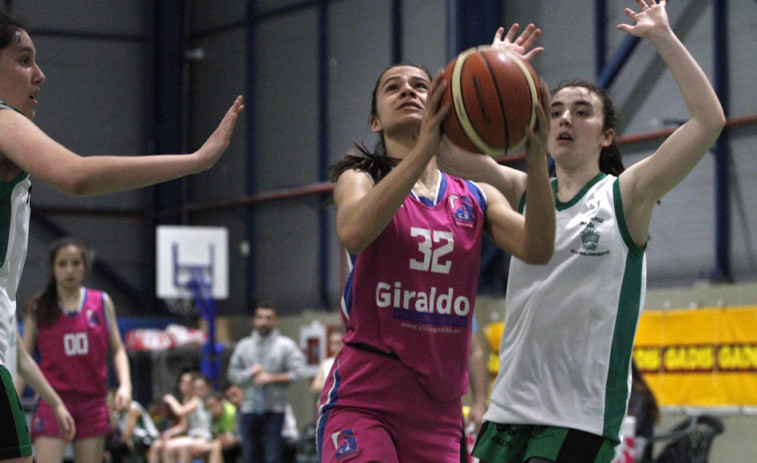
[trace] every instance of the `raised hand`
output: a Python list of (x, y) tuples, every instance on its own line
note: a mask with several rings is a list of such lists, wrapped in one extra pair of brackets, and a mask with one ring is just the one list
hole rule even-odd
[(530, 23), (517, 39), (513, 40), (519, 28), (518, 24), (514, 22), (503, 39), (504, 29), (501, 27), (496, 31), (492, 46), (514, 53), (522, 57), (525, 61), (529, 62), (544, 50), (543, 47), (538, 47), (532, 48), (542, 31)]
[(202, 171), (211, 168), (218, 160), (228, 147), (238, 118), (244, 108), (242, 96), (238, 96), (221, 121), (219, 125), (202, 146), (195, 154), (202, 160)]
[(449, 103), (442, 103), (442, 97), (446, 87), (446, 83), (440, 71), (432, 80), (425, 103), (425, 106), (418, 139), (418, 144), (426, 146), (436, 151), (442, 138), (441, 125), (451, 108)]
[(670, 29), (668, 16), (666, 10), (666, 0), (637, 0), (636, 2), (641, 10), (638, 13), (628, 7), (624, 11), (628, 17), (635, 21), (635, 25), (621, 24), (617, 25), (617, 29), (628, 33), (634, 36), (642, 38), (650, 38), (657, 32), (664, 32)]

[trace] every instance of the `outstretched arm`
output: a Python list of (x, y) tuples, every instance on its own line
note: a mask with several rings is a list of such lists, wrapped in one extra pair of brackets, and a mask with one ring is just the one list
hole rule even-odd
[(640, 245), (645, 244), (653, 207), (660, 198), (684, 179), (693, 169), (716, 140), (725, 124), (725, 117), (719, 101), (704, 72), (671, 29), (666, 11), (666, 1), (639, 0), (635, 3), (642, 9), (638, 13), (628, 8), (624, 11), (636, 24), (618, 24), (617, 29), (651, 41), (670, 70), (678, 86), (691, 118), (666, 139), (653, 155), (633, 165), (620, 176), (620, 184), (626, 221), (634, 241)]
[(0, 152), (23, 171), (27, 172), (33, 177), (65, 193), (81, 196), (98, 195), (134, 189), (151, 185), (207, 170), (213, 166), (228, 147), (238, 116), (244, 110), (243, 99), (238, 96), (216, 129), (198, 150), (188, 155), (106, 156), (79, 156), (52, 139), (25, 116), (10, 110), (0, 111), (0, 130), (4, 134), (0, 141)]

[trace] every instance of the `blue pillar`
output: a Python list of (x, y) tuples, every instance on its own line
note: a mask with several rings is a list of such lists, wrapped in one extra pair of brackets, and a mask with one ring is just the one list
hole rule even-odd
[[(179, 153), (183, 150), (182, 141), (183, 130), (181, 117), (182, 109), (182, 94), (183, 82), (182, 78), (184, 42), (184, 18), (185, 4), (184, 0), (165, 0), (155, 3), (153, 31), (156, 94), (154, 95), (155, 107), (154, 144), (156, 153)], [(155, 208), (159, 211), (181, 208), (182, 203), (180, 179), (154, 186), (155, 196)], [(165, 223), (178, 224), (178, 217), (161, 221)]]
[[(330, 55), (329, 42), (329, 15), (328, 0), (320, 0), (319, 11), (319, 34), (318, 49), (319, 57), (318, 72), (319, 76), (318, 83), (319, 98), (318, 107), (318, 120), (319, 128), (318, 132), (319, 158), (318, 168), (319, 176), (318, 180), (323, 182), (328, 180), (329, 148), (329, 120), (328, 116), (329, 88), (329, 59)], [(318, 211), (319, 233), (319, 302), (322, 308), (329, 308), (329, 272), (326, 270), (330, 268), (329, 250), (330, 224), (328, 212), (324, 207)], [(320, 204), (324, 204), (328, 199), (328, 194), (319, 195)]]
[[(729, 131), (727, 126), (723, 131), (713, 147), (715, 158), (715, 195), (716, 243), (715, 268), (711, 279), (718, 281), (732, 281), (730, 255), (731, 241), (729, 181), (730, 169), (730, 154)], [(730, 114), (729, 62), (727, 0), (713, 0), (713, 8), (714, 78), (713, 86), (719, 98), (726, 117)]]
[[(256, 190), (255, 134), (254, 127), (255, 123), (254, 112), (256, 95), (255, 90), (256, 71), (255, 50), (256, 14), (256, 0), (248, 0), (246, 16), (246, 37), (247, 45), (246, 56), (247, 60), (246, 93), (245, 99), (246, 111), (246, 174), (245, 178), (246, 184), (246, 193), (251, 196)], [(246, 300), (250, 310), (255, 300), (256, 289), (255, 268), (256, 249), (255, 236), (256, 230), (254, 216), (254, 206), (248, 204), (244, 210), (246, 218), (247, 231), (246, 235), (250, 244), (246, 264)]]

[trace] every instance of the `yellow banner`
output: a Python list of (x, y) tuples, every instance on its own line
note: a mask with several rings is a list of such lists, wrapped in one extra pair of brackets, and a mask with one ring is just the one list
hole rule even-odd
[[(641, 316), (634, 346), (633, 356), (661, 406), (691, 406), (696, 407), (757, 406), (757, 306), (742, 307), (658, 310), (644, 311)], [(497, 352), (504, 324), (500, 321), (485, 326), (484, 333), (492, 353), (489, 359), (488, 368), (493, 379), (496, 375), (499, 365)]]
[(634, 358), (656, 396), (661, 406), (754, 406), (757, 402), (757, 307), (706, 308), (686, 310), (646, 311), (642, 313), (634, 347)]

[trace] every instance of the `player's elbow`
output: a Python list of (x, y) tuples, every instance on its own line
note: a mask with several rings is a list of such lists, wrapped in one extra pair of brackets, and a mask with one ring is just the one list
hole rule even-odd
[(357, 255), (369, 244), (361, 233), (356, 231), (351, 231), (347, 229), (349, 227), (340, 227), (341, 229), (336, 231), (340, 244), (352, 255)]
[(698, 127), (708, 139), (716, 140), (726, 125), (726, 118), (722, 107), (718, 106), (717, 110), (713, 110), (699, 116), (698, 120), (699, 124)]
[(709, 125), (711, 129), (713, 138), (716, 139), (720, 134), (724, 128), (726, 124), (726, 118), (724, 113), (722, 110), (712, 117)]
[(64, 180), (57, 185), (59, 190), (66, 194), (73, 196), (78, 196), (80, 197), (92, 195), (92, 183), (88, 178), (74, 174)]
[(554, 252), (554, 244), (550, 245), (545, 245), (541, 246), (533, 247), (527, 252), (523, 259), (526, 263), (534, 265), (544, 265), (548, 263), (552, 257)]

